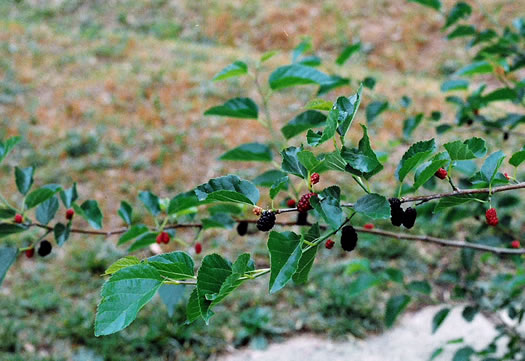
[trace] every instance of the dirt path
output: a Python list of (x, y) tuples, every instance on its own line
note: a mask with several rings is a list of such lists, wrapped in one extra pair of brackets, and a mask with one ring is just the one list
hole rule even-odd
[[(453, 309), (436, 334), (432, 335), (431, 330), (432, 319), (434, 315), (443, 306), (427, 307), (413, 314), (408, 314), (403, 317), (396, 327), (380, 335), (371, 337), (365, 340), (351, 340), (344, 342), (335, 342), (313, 335), (304, 335), (293, 338), (279, 344), (272, 344), (266, 351), (243, 350), (219, 357), (217, 361), (339, 361), (346, 360), (381, 361), (420, 361), (429, 360), (430, 356), (435, 349), (454, 339), (464, 338), (465, 342), (476, 349), (486, 346), (496, 334), (493, 326), (486, 318), (478, 314), (471, 323), (466, 322), (461, 315), (462, 308), (458, 307)], [(446, 345), (444, 352), (435, 361), (451, 360), (455, 351), (464, 344)]]

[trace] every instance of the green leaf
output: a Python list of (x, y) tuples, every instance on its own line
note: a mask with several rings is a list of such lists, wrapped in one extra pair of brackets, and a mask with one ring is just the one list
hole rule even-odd
[(260, 195), (258, 189), (251, 182), (242, 179), (234, 175), (228, 175), (221, 177), (212, 179), (207, 183), (200, 185), (195, 189), (195, 193), (200, 201), (217, 201), (237, 203), (245, 203), (255, 205), (259, 199)]
[(289, 185), (289, 179), (288, 175), (286, 175), (275, 182), (270, 189), (270, 198), (273, 199), (283, 190), (287, 190)]
[(269, 77), (269, 83), (272, 90), (279, 90), (288, 87), (311, 84), (318, 84), (320, 85), (329, 81), (330, 77), (316, 69), (308, 66), (296, 64), (288, 65), (277, 68)]
[(408, 2), (411, 2), (418, 3), (425, 6), (432, 8), (439, 11), (440, 10), (442, 5), (440, 0), (408, 0)]
[(473, 75), (490, 73), (493, 71), (493, 66), (487, 61), (479, 61), (468, 65), (458, 70), (455, 74), (455, 76), (471, 76)]
[(515, 152), (509, 160), (509, 164), (510, 164), (515, 167), (518, 167), (521, 163), (525, 161), (525, 150)]
[(13, 209), (7, 208), (0, 208), (0, 219), (9, 219), (15, 216), (16, 214), (16, 213)]
[(449, 161), (447, 154), (443, 152), (438, 154), (433, 158), (431, 162), (428, 162), (424, 164), (422, 169), (417, 171), (415, 175), (414, 182), (412, 189), (412, 192), (416, 190), (424, 184), (435, 175), (436, 172), (441, 168), (446, 166)]
[(140, 224), (138, 225), (134, 225), (121, 236), (118, 242), (118, 246), (124, 244), (149, 231), (149, 228), (144, 225)]
[(453, 8), (450, 11), (447, 16), (446, 24), (445, 24), (444, 28), (447, 28), (455, 23), (461, 19), (466, 18), (470, 16), (472, 12), (472, 8), (467, 3), (460, 1), (462, 2), (457, 2)]
[(139, 250), (143, 249), (156, 242), (156, 240), (158, 233), (154, 232), (146, 232), (137, 238), (135, 242), (132, 244), (128, 250), (129, 253)]
[(303, 57), (296, 62), (298, 64), (314, 67), (319, 66), (321, 63), (321, 58), (315, 55), (313, 55), (309, 56)]
[(326, 154), (321, 154), (321, 158), (322, 164), (323, 169), (339, 171), (343, 172), (347, 170), (346, 169), (347, 164), (338, 151), (334, 151), (334, 152)]
[(54, 196), (43, 202), (39, 205), (36, 210), (36, 219), (42, 224), (47, 225), (55, 216), (59, 208), (59, 202), (58, 197)]
[(200, 318), (201, 318), (200, 300), (199, 293), (197, 288), (194, 288), (191, 294), (187, 304), (186, 313), (187, 319), (186, 324), (189, 324)]
[(23, 168), (15, 167), (15, 179), (17, 187), (19, 191), (22, 195), (26, 195), (30, 189), (33, 183), (34, 168), (32, 167)]
[(452, 360), (453, 361), (470, 361), (472, 355), (476, 352), (470, 346), (466, 346), (456, 351)]
[(385, 315), (385, 325), (389, 328), (394, 324), (398, 316), (401, 314), (411, 301), (411, 297), (408, 295), (397, 295), (399, 296), (394, 296), (389, 299), (386, 306)]
[(269, 170), (258, 176), (254, 179), (252, 181), (255, 185), (269, 188), (280, 179), (288, 174), (280, 170)]
[(417, 114), (417, 115), (409, 117), (404, 120), (403, 127), (403, 134), (405, 138), (409, 138), (412, 134), (415, 129), (416, 129), (423, 119), (423, 113), (422, 113)]
[[(302, 253), (296, 272), (293, 276), (293, 281), (297, 284), (305, 284), (308, 280), (308, 276), (311, 269), (313, 265), (317, 251), (318, 251), (319, 245), (318, 245), (308, 249), (308, 250)], [(313, 242), (320, 237), (320, 229), (318, 223), (316, 223), (310, 228), (305, 236), (305, 241)], [(303, 246), (305, 247), (307, 246), (304, 242)]]
[(253, 262), (250, 258), (249, 254), (246, 253), (239, 256), (232, 266), (232, 273), (226, 278), (222, 284), (218, 293), (213, 299), (211, 304), (209, 307), (210, 310), (219, 303), (232, 292), (240, 286), (246, 279), (241, 279), (247, 271), (253, 271)]
[(360, 141), (357, 149), (355, 148), (352, 149), (343, 147), (341, 153), (341, 157), (347, 162), (348, 166), (346, 170), (351, 173), (358, 176), (363, 176), (367, 179), (382, 170), (383, 168), (371, 146), (366, 126), (361, 125), (363, 132), (363, 136)]
[(157, 216), (161, 211), (158, 196), (149, 191), (141, 191), (139, 194), (139, 198), (153, 216)]
[(71, 227), (69, 223), (67, 226), (61, 223), (57, 223), (54, 227), (54, 236), (58, 246), (62, 246), (68, 239), (70, 235), (70, 233)]
[(127, 327), (136, 317), (141, 308), (151, 300), (162, 284), (162, 279), (158, 271), (153, 267), (147, 264), (139, 264), (122, 269), (115, 273), (110, 278), (104, 285), (101, 293), (102, 299), (98, 307), (95, 323), (95, 336), (108, 335), (119, 331)]
[(270, 259), (271, 273), (269, 287), (271, 293), (275, 293), (284, 287), (289, 281), (298, 269), (298, 265), (302, 254), (302, 244), (301, 237), (292, 232), (283, 232), (281, 233), (273, 231), (269, 234), (268, 247), (270, 254)]
[(60, 197), (63, 203), (66, 208), (71, 208), (72, 204), (78, 199), (77, 184), (73, 182), (73, 186), (70, 188), (60, 191)]
[(94, 200), (86, 200), (80, 207), (76, 204), (73, 205), (75, 211), (83, 218), (95, 229), (101, 229), (102, 227), (103, 215), (98, 205), (98, 202)]
[(440, 348), (435, 349), (431, 355), (429, 361), (432, 361), (436, 359), (444, 350), (444, 348), (442, 347), (438, 347)]
[(390, 206), (388, 200), (384, 196), (377, 194), (368, 194), (362, 197), (356, 202), (354, 206), (354, 210), (359, 213), (363, 214), (374, 219), (386, 219), (390, 218)]
[(252, 99), (248, 98), (234, 98), (229, 100), (222, 105), (213, 107), (207, 110), (203, 115), (210, 115), (223, 116), (237, 118), (257, 119), (258, 115), (258, 108), (256, 103)]
[(345, 271), (345, 274), (350, 275), (351, 275), (358, 272), (371, 272), (370, 261), (367, 259), (361, 259), (357, 258), (359, 259), (352, 259), (348, 264)]
[(368, 289), (380, 284), (380, 279), (374, 275), (370, 273), (365, 273), (359, 275), (356, 280), (353, 281), (348, 287), (348, 297), (355, 297)]
[(147, 259), (147, 263), (152, 266), (155, 267), (162, 277), (169, 278), (173, 280), (182, 280), (194, 278), (194, 263), (192, 258), (187, 253), (179, 251), (172, 252), (154, 256)]
[(314, 110), (308, 110), (300, 114), (295, 117), (283, 127), (281, 129), (282, 133), (286, 139), (290, 139), (299, 134), (309, 129), (319, 127), (325, 125), (326, 117), (324, 114)]
[(314, 133), (311, 129), (307, 133), (307, 141), (310, 146), (317, 146), (333, 138), (337, 129), (339, 119), (342, 113), (347, 114), (336, 104), (330, 111), (326, 121), (326, 126), (322, 132)]
[(105, 275), (111, 275), (115, 273), (124, 268), (140, 264), (140, 260), (137, 257), (133, 256), (127, 256), (125, 257), (120, 259), (115, 262), (108, 267), (105, 272)]
[(118, 213), (119, 215), (126, 224), (131, 225), (132, 221), (132, 211), (133, 213), (132, 207), (129, 203), (125, 201), (121, 201), (120, 206)]
[(508, 88), (507, 87), (503, 88), (497, 89), (493, 91), (485, 96), (482, 97), (482, 101), (486, 103), (488, 103), (498, 101), (513, 101), (519, 99), (518, 94), (515, 89)]
[(480, 310), (476, 307), (471, 306), (467, 306), (463, 309), (462, 313), (462, 317), (468, 322), (471, 322), (477, 314), (479, 311)]
[(324, 95), (334, 89), (341, 87), (346, 86), (350, 84), (350, 80), (349, 78), (345, 78), (335, 75), (331, 75), (329, 78), (330, 80), (326, 82), (321, 84), (317, 93), (318, 96)]
[(270, 50), (272, 51), (268, 51), (261, 55), (260, 62), (262, 63), (268, 60), (279, 53), (279, 51), (275, 50)]
[(469, 36), (473, 36), (477, 34), (476, 28), (472, 25), (459, 25), (455, 27), (455, 29), (448, 34), (447, 37), (449, 40), (455, 38)]
[(437, 331), (448, 315), (450, 311), (450, 308), (443, 308), (435, 314), (432, 320), (432, 332), (433, 334)]
[(204, 203), (199, 200), (194, 190), (183, 193), (179, 194), (171, 199), (168, 209), (168, 213), (171, 215), (182, 212), (187, 211)]
[(395, 268), (388, 268), (385, 270), (385, 274), (386, 276), (390, 281), (402, 284), (404, 281), (404, 276), (403, 272), (399, 269)]
[(206, 218), (202, 219), (203, 230), (214, 228), (231, 229), (235, 224), (235, 222), (229, 214), (216, 214), (208, 218)]
[(246, 143), (248, 144), (243, 144), (223, 154), (219, 159), (229, 161), (255, 161), (268, 162), (272, 161), (272, 153), (270, 148), (266, 144), (256, 143)]
[(213, 314), (209, 308), (213, 301), (207, 299), (217, 297), (223, 284), (232, 273), (232, 267), (228, 261), (218, 254), (212, 254), (204, 257), (197, 278), (197, 285), (199, 305), (201, 316), (207, 324)]
[(312, 48), (312, 41), (310, 37), (306, 37), (293, 49), (292, 56), (292, 62), (295, 63), (301, 55), (311, 50)]
[(389, 104), (388, 101), (375, 101), (367, 105), (366, 110), (366, 114), (367, 122), (370, 123), (374, 121), (374, 119), (378, 116), (383, 112), (388, 109)]
[(1, 285), (3, 281), (8, 270), (11, 266), (16, 260), (18, 253), (18, 248), (14, 247), (0, 247), (0, 285)]
[(62, 189), (53, 185), (47, 185), (33, 191), (26, 196), (25, 202), (27, 209), (31, 209), (44, 202), (54, 196), (57, 192)]
[(333, 105), (333, 103), (329, 101), (324, 100), (324, 99), (317, 98), (311, 100), (306, 104), (305, 109), (314, 110), (319, 110), (328, 111), (332, 109)]
[(336, 230), (342, 225), (345, 219), (345, 216), (340, 206), (340, 188), (337, 186), (331, 186), (319, 194), (320, 198), (316, 197), (313, 197), (309, 200), (312, 206), (332, 229)]
[(4, 143), (0, 141), (0, 163), (4, 160), (11, 151), (22, 139), (20, 136), (15, 136), (8, 139)]
[(338, 112), (337, 126), (338, 124), (337, 131), (343, 139), (351, 126), (361, 102), (363, 86), (361, 85), (358, 90), (357, 93), (348, 98), (344, 97), (339, 97), (336, 102), (335, 107)]
[(407, 289), (411, 291), (417, 292), (426, 295), (430, 295), (431, 291), (431, 287), (429, 283), (426, 281), (413, 281), (407, 285)]
[(229, 65), (223, 69), (213, 77), (213, 81), (218, 81), (226, 79), (243, 75), (248, 73), (248, 69), (247, 64), (241, 61), (235, 61), (235, 62)]
[(281, 151), (282, 159), (282, 169), (286, 172), (297, 176), (304, 179), (308, 176), (308, 172), (306, 168), (300, 162), (298, 157), (298, 153), (302, 151), (302, 147), (290, 147), (284, 149)]
[(436, 213), (446, 208), (454, 207), (460, 205), (470, 202), (474, 200), (482, 200), (488, 196), (480, 194), (478, 195), (473, 195), (465, 194), (463, 195), (459, 195), (448, 197), (441, 198), (435, 208), (433, 213)]
[(447, 151), (449, 155), (451, 160), (465, 160), (483, 157), (487, 151), (485, 140), (480, 138), (474, 137), (464, 141), (458, 140), (451, 142), (447, 143), (443, 146)]
[(336, 60), (336, 64), (342, 66), (354, 53), (358, 52), (361, 48), (361, 44), (360, 42), (356, 42), (356, 43), (346, 46)]
[(441, 91), (444, 92), (460, 90), (468, 90), (469, 82), (468, 80), (460, 79), (452, 79), (446, 81), (441, 84)]
[(8, 235), (18, 233), (27, 230), (27, 227), (26, 227), (22, 225), (7, 223), (0, 223), (0, 238), (2, 238), (8, 236)]
[(183, 298), (186, 290), (186, 285), (180, 285), (164, 284), (159, 288), (158, 293), (161, 299), (166, 306), (168, 313), (168, 315), (170, 318), (174, 316), (176, 306), (178, 305)]
[(297, 155), (299, 160), (302, 165), (304, 165), (310, 174), (315, 172), (320, 173), (328, 169), (324, 166), (324, 161), (317, 158), (312, 152), (302, 150), (304, 151), (300, 151)]
[(418, 142), (414, 144), (406, 151), (401, 160), (396, 170), (396, 177), (401, 183), (410, 171), (418, 166), (428, 158), (437, 148), (434, 138), (430, 140)]
[(481, 173), (485, 181), (491, 184), (494, 179), (496, 175), (498, 170), (502, 164), (505, 157), (505, 155), (502, 151), (498, 151), (491, 154), (485, 161), (481, 168)]

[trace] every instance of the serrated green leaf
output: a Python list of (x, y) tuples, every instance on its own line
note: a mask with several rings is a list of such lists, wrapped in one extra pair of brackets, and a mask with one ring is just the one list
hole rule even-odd
[[(318, 251), (319, 245), (311, 247), (306, 251), (303, 252), (299, 261), (296, 273), (292, 277), (293, 281), (297, 284), (305, 284), (308, 280), (308, 276), (311, 269), (313, 265), (317, 251)], [(305, 241), (313, 242), (320, 237), (320, 229), (318, 223), (315, 223), (308, 231), (305, 236)], [(302, 245), (306, 246), (306, 242)]]
[(132, 214), (133, 210), (131, 205), (127, 202), (125, 201), (121, 201), (120, 206), (118, 213), (119, 215), (126, 224), (131, 225), (132, 221)]
[(152, 266), (145, 264), (136, 265), (124, 268), (112, 275), (102, 288), (101, 295), (102, 299), (98, 307), (95, 323), (95, 336), (108, 335), (119, 331), (127, 327), (136, 317), (141, 308), (151, 300), (162, 284), (162, 279), (158, 271)]
[(388, 101), (374, 101), (367, 105), (366, 110), (366, 118), (368, 123), (370, 123), (374, 121), (381, 113), (387, 110), (389, 105)]
[(242, 278), (246, 272), (253, 270), (253, 263), (250, 258), (249, 254), (246, 253), (239, 256), (232, 266), (232, 273), (226, 278), (222, 284), (218, 293), (214, 298), (209, 308), (210, 310), (219, 303), (232, 292), (240, 286), (246, 279), (242, 279)]
[(168, 213), (171, 215), (189, 210), (204, 203), (198, 200), (198, 198), (194, 190), (179, 194), (171, 199), (168, 209)]
[(210, 307), (213, 301), (208, 300), (207, 297), (211, 298), (216, 297), (220, 294), (221, 287), (226, 280), (232, 273), (232, 266), (228, 261), (218, 254), (212, 254), (204, 257), (197, 278), (197, 285), (200, 314), (207, 324), (213, 314), (210, 309)]
[(223, 116), (237, 118), (257, 119), (258, 115), (258, 108), (256, 103), (252, 99), (248, 98), (233, 98), (221, 105), (210, 108), (203, 115), (210, 115)]
[(55, 216), (59, 208), (59, 202), (58, 197), (54, 196), (43, 202), (37, 207), (35, 214), (38, 221), (42, 224), (47, 225)]
[(159, 288), (158, 293), (162, 301), (166, 306), (168, 313), (169, 318), (174, 316), (176, 306), (181, 302), (185, 293), (186, 289), (186, 285), (180, 285), (164, 284)]
[(1, 285), (3, 281), (8, 270), (11, 266), (16, 260), (18, 253), (18, 248), (14, 247), (0, 247), (0, 285)]
[(483, 176), (484, 180), (491, 184), (496, 176), (497, 172), (501, 166), (506, 155), (501, 151), (496, 152), (491, 154), (485, 161), (481, 168), (481, 175)]
[(54, 196), (61, 189), (54, 185), (47, 185), (33, 191), (28, 194), (25, 199), (26, 208), (31, 209), (44, 202)]
[(69, 223), (67, 226), (61, 223), (57, 223), (54, 227), (54, 236), (58, 246), (61, 246), (69, 239), (71, 227)]
[(299, 134), (309, 129), (324, 126), (326, 119), (326, 115), (314, 110), (308, 110), (300, 114), (295, 117), (283, 127), (281, 129), (282, 133), (286, 139), (290, 139)]
[(248, 73), (248, 67), (245, 62), (239, 61), (235, 61), (235, 62), (229, 65), (223, 69), (213, 77), (213, 81), (218, 81), (226, 79), (233, 77), (237, 77)]
[(245, 203), (255, 205), (259, 199), (260, 195), (258, 190), (253, 183), (242, 179), (234, 175), (228, 175), (221, 177), (212, 179), (207, 183), (200, 185), (195, 189), (195, 193), (199, 201), (217, 201), (237, 203)]
[(363, 136), (360, 141), (358, 147), (352, 149), (344, 147), (341, 152), (341, 156), (348, 164), (346, 170), (351, 173), (358, 176), (362, 176), (368, 179), (375, 174), (376, 174), (384, 168), (378, 160), (376, 155), (371, 146), (366, 126), (361, 125), (363, 132)]
[(20, 136), (15, 136), (6, 140), (5, 143), (0, 141), (0, 163), (3, 161), (12, 150), (22, 139)]
[(149, 229), (146, 225), (138, 224), (140, 225), (135, 225), (133, 226), (128, 230), (120, 237), (117, 245), (121, 245), (126, 243), (149, 231)]
[(287, 190), (289, 185), (289, 179), (288, 175), (286, 175), (278, 180), (271, 186), (270, 191), (270, 198), (273, 199), (283, 190)]
[(464, 67), (458, 70), (455, 74), (455, 76), (470, 76), (480, 74), (492, 73), (493, 69), (493, 66), (487, 61), (482, 60), (484, 61), (481, 61), (475, 62)]
[(22, 195), (26, 195), (30, 189), (33, 183), (34, 168), (32, 167), (23, 168), (15, 167), (15, 179), (17, 188)]
[(450, 160), (448, 159), (447, 154), (443, 152), (435, 156), (430, 162), (423, 164), (422, 169), (417, 171), (414, 178), (414, 184), (412, 188), (413, 191), (417, 190), (420, 187), (433, 177), (437, 171), (441, 168), (446, 166)]
[(73, 182), (73, 186), (70, 188), (60, 191), (60, 197), (63, 203), (66, 208), (71, 208), (72, 204), (78, 199), (77, 184)]
[(158, 196), (149, 191), (141, 191), (138, 196), (139, 198), (146, 207), (146, 208), (153, 216), (157, 216), (161, 211)]
[(157, 269), (161, 276), (174, 280), (182, 280), (194, 278), (194, 263), (192, 258), (187, 253), (179, 251), (166, 253), (148, 258), (147, 263)]
[(135, 242), (132, 244), (128, 250), (129, 253), (139, 250), (143, 249), (156, 242), (157, 234), (158, 233), (152, 232), (146, 232), (137, 238)]
[(337, 88), (349, 85), (350, 83), (350, 79), (348, 78), (341, 77), (336, 75), (332, 75), (330, 76), (329, 77), (329, 81), (326, 82), (321, 84), (316, 95), (319, 96), (323, 95)]
[(324, 99), (317, 98), (312, 100), (311, 100), (306, 104), (305, 109), (314, 110), (319, 110), (328, 111), (332, 109), (333, 105), (333, 103), (329, 101), (324, 100)]
[(331, 186), (319, 194), (319, 197), (313, 197), (309, 200), (311, 205), (319, 214), (330, 227), (335, 230), (339, 228), (343, 223), (345, 219), (345, 216), (340, 206), (340, 188), (337, 186)]
[(296, 64), (288, 65), (277, 68), (269, 77), (269, 83), (272, 90), (279, 90), (288, 87), (311, 84), (318, 84), (320, 85), (329, 81), (330, 80), (329, 76), (312, 67)]
[(137, 257), (133, 256), (127, 256), (125, 257), (120, 259), (116, 261), (107, 268), (105, 272), (105, 275), (111, 275), (115, 273), (124, 268), (136, 265), (140, 263), (140, 261)]
[(455, 23), (461, 19), (466, 18), (467, 18), (471, 15), (472, 11), (472, 9), (469, 4), (461, 1), (455, 4), (455, 5), (450, 11), (447, 16), (446, 24), (445, 24), (444, 28), (447, 28)]
[(411, 301), (411, 297), (408, 295), (397, 295), (399, 296), (394, 296), (390, 298), (387, 302), (385, 313), (385, 324), (388, 328), (392, 327), (398, 317), (405, 309)]
[(525, 161), (525, 150), (515, 152), (509, 160), (509, 164), (510, 164), (515, 167), (517, 167), (522, 163)]
[(302, 151), (302, 147), (289, 147), (281, 151), (282, 159), (282, 169), (286, 172), (297, 176), (304, 179), (308, 176), (308, 172), (306, 168), (300, 162), (298, 157), (298, 153)]
[(414, 144), (406, 151), (401, 160), (396, 170), (396, 176), (399, 181), (402, 182), (408, 173), (412, 170), (418, 166), (428, 158), (437, 148), (436, 144), (434, 139), (426, 141), (422, 141)]
[(324, 161), (317, 158), (312, 152), (303, 150), (297, 154), (299, 160), (302, 165), (311, 173), (318, 172), (316, 173), (321, 173), (327, 169), (324, 164)]
[(216, 214), (209, 217), (211, 218), (206, 218), (202, 219), (202, 229), (205, 230), (213, 228), (232, 229), (235, 224), (235, 222), (232, 217), (228, 214)]
[(268, 162), (272, 161), (272, 153), (270, 148), (268, 145), (259, 143), (246, 143), (248, 144), (243, 144), (235, 148), (228, 151), (221, 156), (218, 160), (235, 161), (255, 161)]
[(476, 194), (472, 195), (466, 194), (462, 194), (464, 195), (459, 195), (448, 197), (441, 198), (435, 208), (434, 213), (438, 212), (446, 208), (454, 207), (460, 205), (476, 200), (483, 200), (487, 198), (487, 196), (482, 194)]
[(27, 230), (27, 227), (22, 225), (9, 223), (0, 223), (0, 238), (2, 238), (8, 236), (8, 235), (18, 233)]
[(186, 313), (187, 319), (186, 324), (189, 324), (202, 317), (201, 314), (199, 296), (198, 289), (194, 288), (191, 294), (187, 304)]
[(76, 212), (90, 224), (90, 226), (96, 229), (102, 229), (103, 215), (100, 209), (97, 201), (93, 200), (87, 200), (80, 206), (74, 204), (73, 206)]
[(390, 218), (390, 206), (388, 200), (384, 196), (377, 194), (368, 194), (362, 197), (356, 202), (354, 206), (354, 210), (359, 213), (363, 214), (374, 219), (386, 219)]
[(512, 101), (517, 100), (519, 99), (518, 94), (516, 90), (506, 87), (504, 88), (497, 89), (482, 97), (482, 102), (487, 103), (499, 101)]
[(270, 254), (270, 259), (271, 273), (269, 287), (270, 293), (275, 293), (284, 287), (290, 280), (297, 270), (302, 253), (302, 244), (301, 237), (292, 232), (283, 232), (281, 233), (273, 231), (270, 234), (268, 241), (268, 247)]
[(269, 170), (258, 176), (254, 179), (253, 178), (252, 183), (258, 186), (270, 188), (274, 183), (283, 177), (287, 175), (288, 174), (280, 170)]
[(443, 146), (447, 151), (452, 161), (461, 160), (465, 160), (479, 158), (485, 156), (487, 150), (485, 140), (480, 138), (474, 137), (464, 141), (458, 140), (451, 142), (447, 143)]
[(363, 86), (361, 84), (357, 92), (357, 93), (347, 98), (345, 97), (339, 97), (336, 102), (335, 106), (338, 112), (337, 127), (337, 131), (343, 139), (350, 128), (361, 103)]

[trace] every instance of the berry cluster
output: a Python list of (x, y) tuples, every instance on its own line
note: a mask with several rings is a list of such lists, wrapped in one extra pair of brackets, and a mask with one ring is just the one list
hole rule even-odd
[(345, 226), (342, 230), (341, 239), (340, 239), (343, 250), (350, 252), (355, 249), (356, 245), (357, 245), (358, 237), (356, 230), (351, 226)]
[(156, 243), (159, 244), (163, 244), (161, 243), (168, 244), (170, 240), (170, 237), (169, 233), (165, 232), (160, 232), (162, 233), (159, 233), (156, 239)]
[(270, 230), (274, 227), (276, 219), (275, 213), (271, 211), (264, 211), (257, 222), (257, 228), (261, 231), (266, 232)]
[(443, 168), (440, 168), (437, 172), (436, 170), (435, 176), (443, 180), (446, 179), (447, 175), (448, 175), (447, 171)]
[(498, 215), (497, 217), (497, 212), (495, 208), (491, 208), (487, 210), (485, 215), (487, 224), (491, 226), (497, 226), (499, 222)]
[(417, 211), (415, 208), (409, 207), (404, 211), (401, 207), (401, 201), (397, 198), (390, 198), (389, 201), (391, 209), (391, 222), (393, 226), (398, 226), (404, 225), (407, 229), (411, 229), (414, 225), (417, 217)]
[(297, 205), (297, 210), (300, 212), (307, 212), (307, 211), (312, 209), (310, 202), (311, 197), (316, 196), (317, 196), (317, 194), (312, 192), (310, 193), (304, 194), (300, 199)]

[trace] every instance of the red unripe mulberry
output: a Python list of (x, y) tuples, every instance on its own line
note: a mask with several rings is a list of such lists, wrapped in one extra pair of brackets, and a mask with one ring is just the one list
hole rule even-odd
[(317, 173), (313, 173), (310, 178), (311, 184), (317, 184), (320, 180), (320, 175)]
[(328, 249), (332, 249), (335, 244), (335, 242), (330, 239), (328, 239), (325, 243), (325, 247)]
[(168, 244), (170, 240), (170, 236), (169, 233), (165, 232), (160, 232), (162, 233), (159, 233), (156, 239), (156, 243), (158, 244), (165, 243), (163, 244)]
[(202, 244), (199, 242), (198, 241), (195, 245), (195, 248), (194, 246), (196, 254), (200, 254), (202, 251)]
[(497, 214), (497, 212), (495, 208), (491, 208), (486, 211), (486, 221), (488, 225), (494, 226), (498, 225), (499, 221)]
[(520, 242), (517, 240), (515, 240), (511, 242), (511, 247), (517, 249), (521, 248)]
[(34, 248), (30, 248), (25, 251), (25, 254), (27, 258), (32, 258), (34, 256), (35, 250)]
[(14, 218), (14, 222), (19, 224), (23, 222), (23, 216), (20, 214), (16, 214)]
[(313, 196), (317, 196), (317, 194), (312, 192), (313, 193), (308, 193), (303, 195), (299, 201), (297, 205), (297, 210), (300, 212), (307, 212), (307, 211), (312, 209), (310, 202), (310, 198)]
[(368, 223), (364, 225), (364, 228), (370, 230), (374, 228), (374, 224)]
[(443, 180), (444, 178), (445, 180), (448, 174), (447, 171), (443, 168), (440, 168), (437, 172), (436, 170), (435, 176)]
[(291, 208), (295, 207), (296, 205), (296, 201), (293, 199), (289, 199), (287, 202), (287, 206)]
[(72, 220), (73, 217), (75, 213), (73, 209), (68, 209), (66, 212), (66, 219), (68, 220)]

